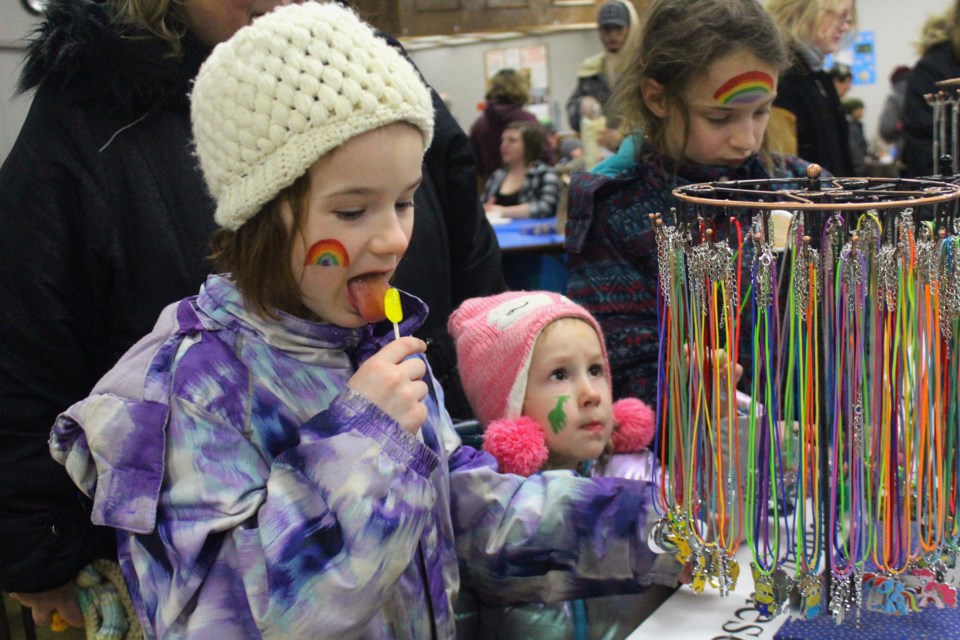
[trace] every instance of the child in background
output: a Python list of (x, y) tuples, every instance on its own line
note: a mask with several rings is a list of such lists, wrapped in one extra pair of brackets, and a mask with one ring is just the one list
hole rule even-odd
[(119, 564), (148, 638), (449, 638), (455, 634), (453, 607), (461, 581), (482, 595), (519, 601), (642, 588), (655, 578), (654, 555), (645, 544), (648, 493), (643, 483), (570, 477), (529, 479), (498, 473), (492, 456), (462, 445), (443, 406), (442, 392), (425, 367), (423, 342), (409, 335), (427, 315), (423, 303), (403, 293), (399, 339), (385, 316), (383, 296), (413, 233), (413, 195), (421, 179), (421, 158), (432, 137), (433, 117), (430, 95), (413, 67), (348, 10), (330, 2), (289, 5), (255, 20), (212, 53), (198, 74), (191, 100), (196, 151), (216, 204), (215, 260), (224, 274), (209, 277), (197, 296), (167, 307), (152, 332), (131, 349), (85, 399), (60, 415), (51, 434), (50, 452), (94, 503), (92, 521), (117, 529)]
[[(647, 448), (653, 438), (655, 417), (649, 406), (634, 398), (612, 402), (610, 375), (601, 329), (587, 311), (559, 294), (547, 292), (509, 292), (498, 295), (467, 300), (451, 315), (449, 327), (457, 345), (459, 369), (466, 393), (480, 421), (486, 425), (483, 448), (496, 458), (502, 471), (527, 477), (545, 471), (563, 471), (589, 477), (631, 478), (646, 486), (654, 480), (655, 457)], [(458, 606), (458, 638), (483, 640), (621, 638), (628, 636), (672, 590), (543, 604), (491, 606), (474, 602)], [(675, 573), (681, 566), (672, 561)]]
[(678, 186), (724, 179), (739, 180), (803, 175), (807, 164), (791, 156), (776, 156), (766, 151), (764, 134), (776, 92), (778, 75), (788, 60), (776, 27), (756, 0), (657, 0), (650, 8), (638, 56), (621, 82), (618, 95), (628, 130), (642, 129), (644, 138), (634, 164), (613, 177), (579, 173), (571, 180), (565, 245), (568, 252), (568, 295), (587, 309), (603, 328), (609, 353), (615, 397), (637, 397), (653, 405), (656, 400), (659, 337), (657, 315), (658, 260), (654, 231), (647, 214), (657, 211), (667, 216), (676, 202), (670, 193)]
[(873, 159), (863, 128), (862, 120), (864, 115), (864, 102), (858, 98), (853, 97), (843, 100), (843, 107), (846, 115), (849, 132), (849, 138), (850, 153), (854, 169), (854, 176), (867, 176), (867, 161)]

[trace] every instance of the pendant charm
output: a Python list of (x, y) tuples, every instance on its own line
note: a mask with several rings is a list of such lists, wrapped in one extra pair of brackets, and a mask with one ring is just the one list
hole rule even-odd
[(684, 565), (688, 563), (692, 554), (692, 550), (687, 537), (687, 527), (685, 519), (682, 515), (672, 512), (668, 514), (668, 524), (665, 531), (665, 535), (666, 541), (676, 549), (676, 558), (679, 563)]
[(850, 582), (849, 577), (835, 572), (832, 575), (832, 580), (830, 592), (830, 599), (828, 608), (836, 624), (842, 624), (847, 612), (849, 605), (849, 592)]
[(724, 556), (726, 564), (728, 587), (728, 592), (736, 589), (736, 587), (740, 572), (740, 565), (732, 554), (725, 553)]
[(675, 553), (677, 549), (672, 543), (668, 541), (668, 524), (666, 518), (661, 518), (653, 527), (648, 537), (647, 543), (652, 552), (658, 554)]
[(735, 589), (737, 580), (739, 576), (739, 566), (734, 556), (726, 551), (718, 547), (714, 548), (711, 560), (711, 586), (719, 590), (721, 597), (727, 597), (731, 591)]
[(950, 552), (945, 557), (942, 580), (944, 584), (954, 587), (960, 586), (960, 567), (958, 567), (958, 558), (955, 552)]
[(800, 597), (801, 614), (803, 619), (810, 620), (819, 616), (822, 611), (821, 601), (822, 597), (822, 584), (820, 578), (815, 574), (808, 574), (803, 577), (798, 585), (798, 589)]
[(884, 584), (884, 594), (883, 613), (897, 615), (905, 615), (912, 610), (916, 610), (916, 603), (913, 599), (912, 594), (905, 590), (905, 585), (895, 578), (891, 578)]
[(775, 594), (775, 585), (773, 577), (770, 575), (763, 574), (755, 564), (751, 564), (751, 568), (755, 585), (754, 606), (758, 613), (768, 619), (772, 618), (776, 615)]
[(708, 555), (703, 550), (698, 548), (694, 553), (693, 564), (693, 571), (691, 584), (691, 588), (698, 594), (703, 592), (709, 577)]
[(778, 567), (774, 571), (772, 575), (774, 583), (774, 592), (775, 614), (778, 615), (785, 612), (789, 606), (790, 594), (794, 591), (795, 581), (783, 569)]
[(904, 585), (913, 597), (917, 608), (922, 609), (929, 607), (938, 608), (955, 608), (957, 604), (957, 588), (943, 581), (947, 570), (943, 560), (934, 560), (932, 567), (917, 568), (904, 578)]

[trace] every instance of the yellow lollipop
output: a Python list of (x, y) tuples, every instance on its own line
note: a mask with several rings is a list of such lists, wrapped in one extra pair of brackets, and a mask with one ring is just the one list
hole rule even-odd
[(61, 632), (65, 631), (69, 628), (69, 624), (61, 615), (58, 611), (54, 610), (51, 617), (51, 631), (57, 632)]
[(403, 312), (398, 289), (392, 288), (387, 289), (384, 298), (384, 311), (388, 320), (392, 322), (394, 327), (395, 339), (399, 339), (400, 335), (398, 323), (403, 320)]

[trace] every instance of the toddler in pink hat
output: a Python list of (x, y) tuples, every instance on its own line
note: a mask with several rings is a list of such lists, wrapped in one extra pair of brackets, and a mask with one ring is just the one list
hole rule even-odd
[[(449, 329), (456, 342), (460, 375), (467, 396), (479, 420), (485, 425), (483, 449), (496, 458), (501, 472), (530, 476), (543, 471), (567, 470), (591, 477), (624, 478), (652, 484), (656, 467), (655, 456), (648, 448), (656, 426), (654, 412), (638, 399), (623, 399), (613, 404), (608, 360), (601, 329), (589, 312), (560, 294), (541, 291), (519, 291), (465, 301), (449, 320)], [(590, 637), (625, 637), (673, 590), (654, 586), (642, 592), (547, 604), (495, 606), (467, 601), (458, 605), (458, 637), (478, 640), (533, 637), (548, 640), (575, 637), (574, 629), (589, 629)], [(663, 555), (655, 564), (658, 570), (677, 577), (681, 568), (671, 555)], [(647, 523), (657, 520), (650, 512)]]
[[(600, 458), (608, 462), (609, 454), (639, 452), (650, 444), (654, 430), (654, 412), (640, 400), (625, 399), (613, 404), (608, 359), (600, 326), (585, 309), (559, 294), (542, 291), (515, 291), (466, 301), (450, 317), (449, 329), (456, 342), (460, 375), (468, 399), (484, 429), (484, 449), (498, 459), (501, 471), (527, 476), (542, 470), (564, 468), (583, 472)], [(648, 474), (651, 462), (643, 465)]]

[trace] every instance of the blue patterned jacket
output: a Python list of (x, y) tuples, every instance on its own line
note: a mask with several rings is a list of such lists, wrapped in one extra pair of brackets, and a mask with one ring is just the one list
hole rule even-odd
[[(584, 479), (567, 472), (549, 472), (530, 478), (499, 474), (493, 457), (462, 445), (443, 408), (440, 387), (430, 379), (429, 418), (415, 437), (345, 385), (357, 366), (392, 338), (387, 323), (351, 330), (286, 316), (271, 324), (248, 312), (237, 290), (226, 277), (210, 276), (199, 295), (166, 308), (153, 332), (132, 348), (86, 398), (60, 415), (51, 435), (50, 449), (78, 486), (94, 500), (93, 522), (117, 528), (121, 567), (148, 638), (454, 638), (453, 604), (462, 579), (485, 602), (554, 601), (601, 593), (635, 591), (654, 581), (673, 582), (675, 574), (658, 575), (646, 540), (650, 494), (648, 483), (621, 479)], [(408, 295), (401, 331), (407, 335), (424, 319), (426, 308)]]
[[(568, 255), (568, 296), (589, 310), (603, 328), (611, 367), (614, 397), (637, 397), (656, 407), (659, 336), (657, 312), (658, 262), (655, 234), (648, 213), (660, 213), (671, 224), (670, 208), (678, 206), (671, 192), (679, 186), (725, 179), (736, 180), (804, 176), (808, 163), (792, 156), (778, 157), (778, 174), (772, 177), (755, 154), (738, 167), (677, 165), (644, 145), (638, 162), (613, 177), (587, 173), (575, 174), (570, 183), (565, 245)], [(743, 264), (747, 269), (750, 264), (746, 251)], [(750, 225), (746, 216), (740, 223)]]

